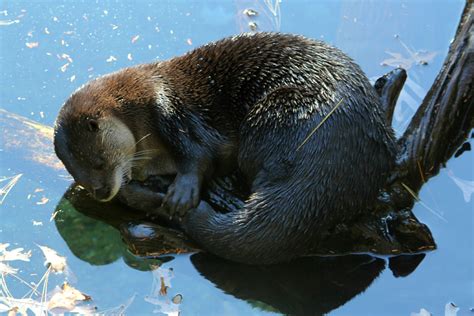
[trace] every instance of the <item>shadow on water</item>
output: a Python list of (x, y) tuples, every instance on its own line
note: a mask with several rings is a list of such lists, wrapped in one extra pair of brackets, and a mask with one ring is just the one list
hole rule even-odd
[[(365, 254), (356, 255), (313, 257), (300, 258), (289, 263), (261, 266), (252, 266), (228, 261), (199, 251), (178, 231), (152, 222), (141, 213), (134, 212), (117, 202), (100, 203), (90, 198), (86, 192), (79, 187), (72, 185), (56, 207), (55, 223), (59, 232), (72, 252), (80, 259), (94, 265), (106, 265), (114, 262), (121, 258), (129, 266), (138, 270), (152, 270), (163, 263), (175, 259), (168, 253), (185, 252), (198, 252), (190, 256), (191, 263), (201, 275), (227, 294), (246, 301), (253, 306), (269, 311), (276, 311), (286, 314), (325, 314), (337, 308), (366, 290), (387, 266), (385, 259)], [(414, 271), (424, 258), (425, 254), (395, 256), (388, 258), (388, 265), (395, 277), (405, 277)]]

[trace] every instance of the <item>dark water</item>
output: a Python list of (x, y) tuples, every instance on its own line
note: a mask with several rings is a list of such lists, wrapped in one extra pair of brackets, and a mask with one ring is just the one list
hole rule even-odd
[[(405, 277), (394, 277), (386, 259), (363, 256), (303, 260), (284, 266), (269, 268), (248, 268), (217, 260), (204, 255), (174, 255), (157, 270), (151, 272), (149, 266), (160, 262), (139, 259), (130, 254), (118, 231), (111, 226), (76, 212), (65, 212), (71, 207), (59, 200), (70, 184), (65, 174), (29, 160), (22, 148), (12, 152), (9, 146), (28, 137), (20, 133), (13, 133), (3, 137), (0, 179), (22, 174), (15, 186), (6, 194), (0, 208), (0, 243), (11, 243), (10, 249), (20, 247), (33, 251), (30, 262), (13, 261), (11, 265), (21, 270), (17, 273), (27, 282), (37, 282), (45, 270), (42, 255), (36, 244), (51, 247), (67, 258), (70, 271), (65, 275), (50, 276), (50, 289), (67, 278), (74, 287), (92, 296), (92, 304), (102, 312), (133, 300), (126, 314), (149, 314), (160, 310), (159, 305), (177, 307), (168, 301), (178, 292), (184, 297), (180, 307), (183, 315), (244, 315), (273, 313), (353, 315), (409, 315), (424, 308), (436, 315), (443, 315), (446, 303), (453, 302), (460, 307), (457, 315), (472, 315), (469, 309), (474, 307), (474, 271), (473, 158), (472, 151), (450, 160), (445, 169), (423, 187), (414, 210), (416, 216), (430, 227), (438, 245), (438, 250), (428, 253), (414, 272)], [(256, 20), (259, 29), (297, 33), (329, 42), (343, 49), (359, 63), (370, 79), (375, 79), (399, 64), (407, 68), (409, 78), (401, 95), (394, 119), (394, 128), (401, 133), (441, 67), (464, 5), (464, 1), (284, 1), (274, 7), (273, 14), (264, 1), (239, 0), (235, 1), (134, 1), (130, 2), (102, 1), (4, 1), (0, 3), (0, 108), (51, 127), (61, 105), (71, 92), (90, 79), (126, 66), (179, 55), (201, 44), (248, 29), (249, 18), (239, 13), (246, 8), (255, 8), (260, 14)], [(173, 279), (164, 281), (172, 285), (165, 297), (154, 293), (153, 283), (173, 268)], [(22, 297), (28, 288), (6, 275), (7, 284), (13, 296)], [(61, 210), (54, 220), (49, 220), (55, 210)], [(8, 121), (1, 120), (2, 130), (7, 129)], [(0, 181), (2, 188), (9, 180)]]

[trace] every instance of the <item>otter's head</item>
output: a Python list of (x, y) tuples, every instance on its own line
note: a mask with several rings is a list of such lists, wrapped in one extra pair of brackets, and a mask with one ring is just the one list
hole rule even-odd
[(134, 135), (124, 122), (118, 118), (114, 111), (117, 106), (112, 103), (116, 100), (97, 99), (87, 88), (82, 88), (71, 97), (62, 108), (55, 125), (55, 134), (54, 138), (55, 152), (75, 181), (91, 193), (99, 201), (109, 201), (116, 195), (124, 182), (129, 180), (131, 176), (131, 158), (135, 152), (136, 142)]

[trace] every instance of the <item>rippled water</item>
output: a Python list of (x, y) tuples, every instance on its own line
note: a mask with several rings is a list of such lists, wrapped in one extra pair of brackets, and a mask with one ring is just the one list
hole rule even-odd
[[(37, 245), (49, 246), (68, 259), (67, 275), (50, 275), (49, 289), (67, 279), (73, 286), (92, 297), (90, 304), (102, 311), (128, 303), (127, 314), (147, 314), (179, 307), (184, 315), (238, 315), (284, 313), (350, 315), (408, 315), (422, 308), (441, 316), (448, 302), (454, 302), (460, 309), (457, 315), (472, 315), (469, 309), (474, 307), (474, 274), (473, 155), (469, 152), (449, 161), (446, 168), (424, 186), (413, 213), (430, 227), (438, 245), (438, 250), (426, 254), (414, 272), (404, 277), (395, 277), (386, 259), (367, 256), (308, 259), (277, 267), (251, 268), (223, 262), (202, 254), (172, 255), (157, 269), (152, 267), (162, 262), (141, 259), (131, 255), (114, 224), (76, 212), (61, 197), (70, 185), (70, 178), (54, 164), (48, 141), (52, 130), (36, 126), (34, 134), (26, 133), (14, 123), (19, 118), (1, 111), (2, 137), (0, 175), (0, 243), (11, 243), (10, 249), (20, 247), (33, 251), (30, 262), (13, 261), (10, 265), (21, 270), (17, 274), (27, 282), (38, 282), (44, 272), (43, 257)], [(282, 1), (237, 0), (233, 1), (39, 1), (4, 1), (0, 3), (0, 108), (33, 121), (51, 127), (62, 103), (78, 87), (92, 78), (128, 66), (179, 55), (199, 45), (249, 29), (249, 22), (255, 22), (260, 30), (292, 32), (327, 41), (341, 48), (356, 60), (372, 80), (398, 65), (408, 68), (408, 77), (393, 120), (397, 135), (401, 133), (429, 88), (441, 67), (464, 5), (464, 1)], [(13, 297), (22, 297), (29, 289), (11, 276), (4, 276)], [(170, 286), (167, 295), (159, 295), (160, 276)], [(253, 8), (260, 14), (253, 20), (242, 13), (245, 8)], [(170, 301), (178, 292), (184, 298), (178, 306)], [(44, 138), (33, 136), (43, 132)]]

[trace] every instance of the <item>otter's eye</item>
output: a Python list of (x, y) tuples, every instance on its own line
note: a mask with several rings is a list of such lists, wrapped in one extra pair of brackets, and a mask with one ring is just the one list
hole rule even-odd
[(97, 132), (99, 129), (99, 124), (97, 120), (93, 119), (89, 119), (88, 122), (88, 127), (91, 132)]

